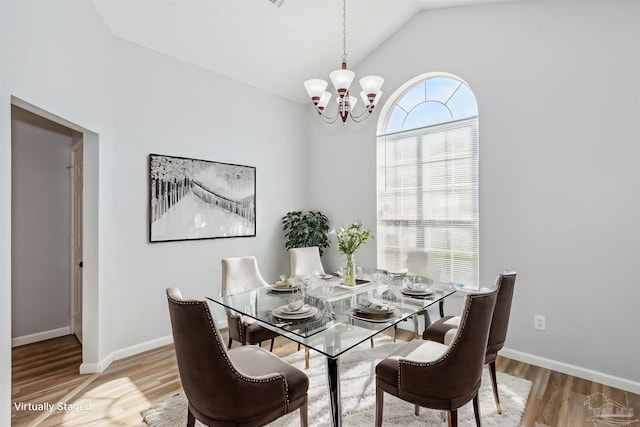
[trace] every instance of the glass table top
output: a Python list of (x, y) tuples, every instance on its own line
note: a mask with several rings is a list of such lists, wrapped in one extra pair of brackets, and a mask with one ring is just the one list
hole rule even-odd
[(396, 280), (382, 284), (372, 280), (359, 280), (357, 286), (348, 286), (341, 283), (339, 278), (321, 279), (315, 277), (312, 283), (291, 288), (272, 286), (249, 290), (223, 296), (207, 296), (208, 299), (238, 313), (260, 321), (262, 325), (292, 340), (333, 358), (337, 357), (346, 351), (447, 297), (456, 291), (456, 287), (446, 283), (431, 283), (418, 289), (410, 289), (400, 281)]

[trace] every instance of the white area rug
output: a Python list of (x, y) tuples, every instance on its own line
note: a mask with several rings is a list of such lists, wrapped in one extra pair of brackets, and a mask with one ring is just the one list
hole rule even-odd
[[(399, 342), (394, 344), (387, 336), (375, 339), (375, 349), (370, 348), (369, 342), (363, 343), (357, 348), (347, 352), (341, 358), (340, 363), (343, 422), (344, 427), (369, 427), (375, 425), (375, 367), (379, 360), (387, 356), (404, 343)], [(503, 427), (518, 426), (531, 389), (530, 381), (498, 372), (498, 384), (503, 414), (499, 415), (496, 411), (488, 370), (485, 368), (480, 394), (481, 415), (483, 427), (496, 426)], [(309, 425), (316, 427), (331, 425), (324, 356), (311, 350), (310, 370), (305, 371), (310, 378), (309, 399)], [(414, 416), (414, 406), (385, 393), (383, 425), (388, 426), (393, 425), (407, 427), (442, 426), (447, 424), (441, 420), (441, 412), (422, 408), (418, 417)], [(143, 420), (151, 427), (180, 427), (186, 425), (186, 399), (182, 393), (143, 412)], [(476, 426), (471, 402), (459, 410), (459, 426)], [(299, 427), (299, 412), (296, 411), (271, 423), (270, 427)], [(300, 350), (284, 359), (300, 369), (304, 369), (304, 351)]]

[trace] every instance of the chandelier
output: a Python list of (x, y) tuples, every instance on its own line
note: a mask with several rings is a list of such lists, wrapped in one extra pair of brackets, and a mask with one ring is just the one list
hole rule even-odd
[(326, 108), (332, 96), (326, 89), (328, 85), (327, 81), (320, 79), (311, 79), (304, 82), (305, 88), (321, 118), (327, 123), (335, 123), (339, 117), (345, 125), (348, 118), (355, 122), (362, 122), (370, 116), (378, 102), (382, 93), (380, 89), (384, 81), (383, 77), (375, 76), (367, 76), (360, 79), (360, 85), (362, 89), (360, 96), (365, 107), (359, 114), (354, 114), (354, 107), (357, 102), (357, 98), (350, 95), (349, 88), (356, 74), (347, 69), (346, 38), (346, 0), (343, 0), (343, 52), (341, 69), (331, 72), (329, 76), (336, 91), (337, 112), (334, 116), (327, 115)]

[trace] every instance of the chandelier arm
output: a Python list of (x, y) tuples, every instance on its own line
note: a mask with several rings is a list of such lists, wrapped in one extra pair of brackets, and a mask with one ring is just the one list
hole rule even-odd
[(336, 115), (332, 117), (328, 117), (323, 114), (318, 115), (320, 116), (324, 123), (328, 124), (332, 124), (336, 122), (339, 116), (339, 114), (336, 114)]
[(365, 122), (364, 121), (366, 120), (372, 115), (373, 111), (370, 111), (366, 110), (359, 115), (350, 114), (351, 120), (357, 123)]

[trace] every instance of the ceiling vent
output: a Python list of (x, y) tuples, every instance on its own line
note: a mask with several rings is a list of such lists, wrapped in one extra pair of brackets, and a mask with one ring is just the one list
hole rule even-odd
[(285, 0), (267, 0), (276, 6), (280, 8), (285, 1)]

